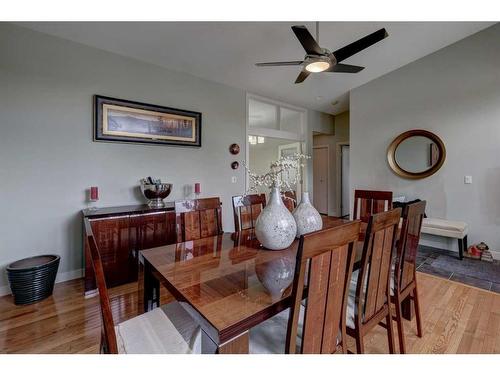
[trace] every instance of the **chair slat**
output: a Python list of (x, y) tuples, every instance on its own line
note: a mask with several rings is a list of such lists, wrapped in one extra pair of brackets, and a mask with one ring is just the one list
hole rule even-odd
[(292, 304), (287, 335), (287, 344), (286, 349), (288, 353), (296, 353), (297, 329), (306, 272), (306, 265), (309, 264), (307, 304), (306, 305), (301, 349), (301, 353), (334, 353), (340, 346), (345, 352), (345, 327), (348, 289), (354, 262), (354, 251), (360, 228), (360, 221), (354, 221), (340, 226), (311, 233), (301, 237), (297, 257), (297, 262), (292, 294)]
[(261, 211), (266, 205), (266, 199), (265, 194), (255, 194), (251, 195), (241, 196), (236, 196), (232, 197), (235, 231), (250, 229), (252, 229), (255, 227), (255, 223)]
[(354, 327), (349, 327), (348, 333), (356, 338), (356, 345), (358, 353), (362, 353), (364, 349), (363, 338), (370, 329), (385, 319), (390, 352), (394, 353), (394, 343), (390, 305), (390, 280), (392, 255), (401, 214), (401, 208), (371, 215), (368, 221), (360, 269), (356, 285), (354, 313)]
[(354, 206), (353, 219), (359, 219), (364, 222), (368, 222), (370, 216), (374, 214), (384, 212), (392, 209), (392, 192), (382, 191), (360, 190), (355, 190), (354, 201)]
[(222, 228), (221, 203), (219, 198), (205, 198), (201, 199), (177, 201), (175, 204), (177, 232), (178, 236), (178, 242), (190, 241), (217, 235), (223, 233)]

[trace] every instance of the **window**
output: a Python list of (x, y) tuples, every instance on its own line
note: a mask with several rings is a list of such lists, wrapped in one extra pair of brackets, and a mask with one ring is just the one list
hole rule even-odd
[(289, 139), (298, 141), (303, 140), (305, 131), (305, 110), (271, 100), (250, 95), (247, 96), (248, 109), (248, 129), (249, 133), (257, 135)]

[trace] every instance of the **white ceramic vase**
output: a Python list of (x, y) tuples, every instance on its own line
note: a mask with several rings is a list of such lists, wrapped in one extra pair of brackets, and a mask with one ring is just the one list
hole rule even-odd
[(280, 192), (278, 188), (272, 188), (269, 200), (265, 207), (261, 212), (258, 217), (255, 224), (255, 234), (260, 243), (266, 248), (270, 250), (281, 250), (290, 246), (296, 235), (297, 228), (295, 220), (290, 212), (283, 203)]
[(319, 213), (311, 203), (310, 201), (308, 192), (302, 192), (300, 204), (297, 206), (293, 212), (293, 216), (296, 222), (297, 226), (297, 237), (314, 231), (321, 230), (323, 225), (322, 219)]

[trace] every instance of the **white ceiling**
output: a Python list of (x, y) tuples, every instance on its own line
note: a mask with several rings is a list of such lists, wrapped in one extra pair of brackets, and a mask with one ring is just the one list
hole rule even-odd
[[(39, 31), (190, 74), (300, 106), (336, 114), (348, 109), (348, 92), (352, 89), (479, 31), (493, 24), (482, 22), (320, 22), (320, 45), (331, 50), (335, 50), (383, 27), (387, 29), (389, 37), (343, 62), (349, 64), (365, 66), (364, 70), (357, 74), (323, 73), (312, 75), (302, 84), (293, 84), (300, 70), (299, 66), (257, 68), (254, 63), (259, 62), (303, 59), (305, 53), (290, 28), (291, 25), (305, 24), (315, 36), (315, 22), (120, 22), (74, 23), (37, 22), (17, 24)], [(338, 105), (332, 106), (333, 101), (339, 101)]]

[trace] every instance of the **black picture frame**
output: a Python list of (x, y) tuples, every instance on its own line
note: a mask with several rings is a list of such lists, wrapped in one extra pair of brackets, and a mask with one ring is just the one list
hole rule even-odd
[(93, 141), (98, 142), (111, 142), (191, 147), (201, 147), (202, 114), (200, 112), (190, 111), (104, 96), (94, 94), (94, 122)]

